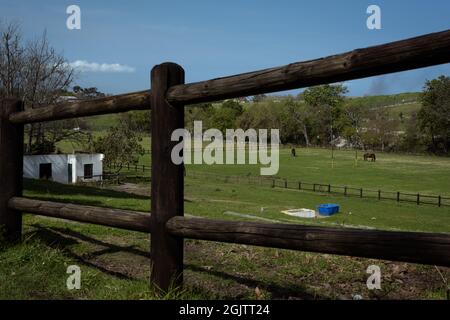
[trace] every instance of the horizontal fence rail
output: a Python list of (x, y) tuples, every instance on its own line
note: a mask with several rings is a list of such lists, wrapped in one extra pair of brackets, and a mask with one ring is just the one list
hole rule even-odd
[(8, 204), (9, 208), (22, 212), (51, 217), (64, 219), (87, 223), (119, 228), (123, 229), (150, 233), (150, 213), (90, 206), (37, 200), (23, 197), (14, 197), (9, 200)]
[(70, 102), (34, 109), (29, 109), (25, 111), (11, 115), (9, 120), (13, 123), (31, 123), (66, 119), (73, 118), (115, 113), (125, 112), (133, 110), (141, 110), (150, 109), (150, 102), (151, 90), (130, 93), (89, 100)]
[(293, 63), (285, 66), (195, 83), (175, 86), (169, 89), (167, 96), (169, 102), (186, 104), (211, 101), (279, 91), (350, 80), (425, 67), (450, 62), (450, 30), (381, 45), (355, 50), (345, 53), (311, 61)]
[[(169, 88), (167, 94), (167, 100), (171, 103), (188, 104), (218, 100), (306, 87), (317, 85), (350, 80), (426, 67), (450, 62), (450, 30), (446, 30), (413, 38), (351, 51), (346, 53), (309, 61), (293, 63), (285, 66), (194, 83), (176, 85)], [(49, 121), (86, 116), (146, 109), (150, 109), (150, 90), (85, 101), (65, 104), (61, 106), (53, 106), (36, 109), (31, 109), (9, 116), (11, 123), (29, 123)]]
[(279, 224), (252, 222), (246, 222), (224, 221), (200, 218), (182, 217), (174, 217), (169, 220), (166, 225), (169, 232), (175, 236), (187, 238), (279, 248), (342, 255), (410, 262), (418, 262), (426, 264), (445, 266), (450, 266), (450, 235), (446, 234), (366, 230), (357, 229), (320, 227), (289, 224)]
[[(168, 220), (166, 227), (169, 233), (177, 237), (278, 248), (312, 252), (409, 262), (416, 262), (444, 266), (450, 266), (450, 235), (446, 234), (407, 232), (399, 232), (344, 228), (305, 226), (298, 224), (277, 224), (269, 223), (228, 221), (191, 217), (176, 216)], [(14, 197), (9, 202), (9, 208), (22, 212), (123, 229), (150, 233), (150, 214), (141, 212), (44, 201), (20, 197)]]

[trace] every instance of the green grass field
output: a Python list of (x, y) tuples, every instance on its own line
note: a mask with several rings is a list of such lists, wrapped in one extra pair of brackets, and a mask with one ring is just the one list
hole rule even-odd
[[(271, 188), (272, 182), (263, 180), (259, 186), (260, 165), (187, 165), (186, 198), (193, 201), (186, 201), (186, 211), (193, 214), (212, 216), (216, 218), (223, 217), (223, 212), (230, 211), (250, 215), (261, 216), (261, 208), (265, 208), (262, 217), (280, 221), (288, 219), (281, 211), (289, 209), (302, 208), (315, 209), (319, 204), (329, 202), (341, 204), (341, 214), (327, 219), (312, 222), (307, 219), (289, 219), (300, 223), (343, 224), (393, 230), (450, 232), (450, 200), (441, 200), (447, 206), (427, 205), (418, 205), (414, 203), (402, 202), (398, 203), (394, 200), (377, 200), (377, 192), (364, 191), (371, 198), (359, 198), (355, 190), (348, 192), (354, 196), (345, 197), (342, 189), (337, 189), (341, 194), (328, 194), (325, 190), (318, 192), (283, 189), (283, 183), (277, 183), (278, 188)], [(345, 186), (375, 191), (381, 189), (384, 197), (395, 199), (397, 191), (413, 194), (421, 194), (438, 195), (450, 197), (450, 159), (424, 155), (420, 156), (378, 153), (376, 162), (355, 161), (355, 153), (351, 151), (335, 151), (335, 158), (332, 165), (330, 150), (297, 148), (297, 158), (291, 157), (289, 147), (280, 150), (280, 170), (277, 177), (288, 179), (288, 186), (295, 189), (299, 181), (306, 183), (330, 184), (336, 186)], [(150, 171), (143, 172), (130, 167), (130, 171), (123, 169), (123, 175), (150, 176)], [(141, 156), (140, 164), (150, 165), (150, 155)], [(401, 196), (405, 199), (414, 201), (416, 196)], [(436, 199), (422, 198), (426, 201), (436, 203)], [(209, 178), (208, 174), (216, 174)]]
[[(360, 187), (376, 190), (397, 191), (426, 194), (450, 196), (450, 158), (424, 155), (410, 155), (376, 152), (377, 159), (375, 163), (362, 161), (363, 152), (358, 151), (358, 160), (356, 163), (354, 151), (334, 150), (334, 162), (331, 158), (331, 150), (310, 148), (296, 148), (297, 158), (290, 157), (290, 148), (281, 148), (280, 153), (280, 162), (279, 171), (276, 177), (293, 181), (301, 181), (307, 183), (330, 184), (338, 186)], [(186, 169), (192, 172), (203, 172), (224, 175), (260, 176), (260, 165), (188, 165)], [(149, 166), (151, 163), (150, 154), (140, 157), (139, 164)], [(143, 143), (148, 147), (149, 141), (144, 139)]]

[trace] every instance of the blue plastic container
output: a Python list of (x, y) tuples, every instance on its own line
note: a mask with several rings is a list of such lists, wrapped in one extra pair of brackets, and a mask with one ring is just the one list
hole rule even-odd
[(317, 209), (320, 215), (325, 216), (330, 216), (335, 214), (339, 212), (339, 205), (335, 204), (322, 204), (318, 206)]

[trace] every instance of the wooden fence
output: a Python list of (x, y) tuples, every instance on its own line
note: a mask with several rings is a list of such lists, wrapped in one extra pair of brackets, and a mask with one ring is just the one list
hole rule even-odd
[[(4, 229), (6, 239), (13, 242), (21, 239), (22, 221), (22, 212), (55, 217), (151, 233), (152, 283), (165, 292), (172, 285), (182, 285), (184, 238), (190, 238), (343, 255), (450, 266), (450, 234), (379, 231), (294, 225), (228, 221), (183, 217), (184, 176), (182, 165), (175, 165), (171, 160), (171, 149), (177, 144), (170, 139), (173, 130), (183, 127), (185, 106), (189, 104), (265, 93), (349, 80), (426, 67), (450, 62), (450, 30), (413, 38), (371, 47), (315, 60), (295, 63), (280, 67), (188, 84), (184, 84), (184, 71), (178, 64), (164, 63), (153, 68), (151, 74), (151, 90), (144, 91), (23, 111), (23, 103), (14, 99), (6, 99), (0, 102), (0, 175), (1, 179), (0, 208), (0, 226)], [(151, 108), (152, 151), (151, 214), (29, 199), (22, 197), (23, 124)]]

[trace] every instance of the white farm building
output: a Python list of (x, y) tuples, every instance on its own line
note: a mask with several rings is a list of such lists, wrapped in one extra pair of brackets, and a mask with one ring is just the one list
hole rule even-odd
[(33, 179), (46, 179), (65, 184), (75, 183), (79, 181), (84, 181), (101, 180), (103, 172), (103, 164), (104, 154), (86, 154), (80, 153), (78, 154), (60, 154), (38, 155), (30, 155), (24, 156), (23, 167), (23, 177)]

